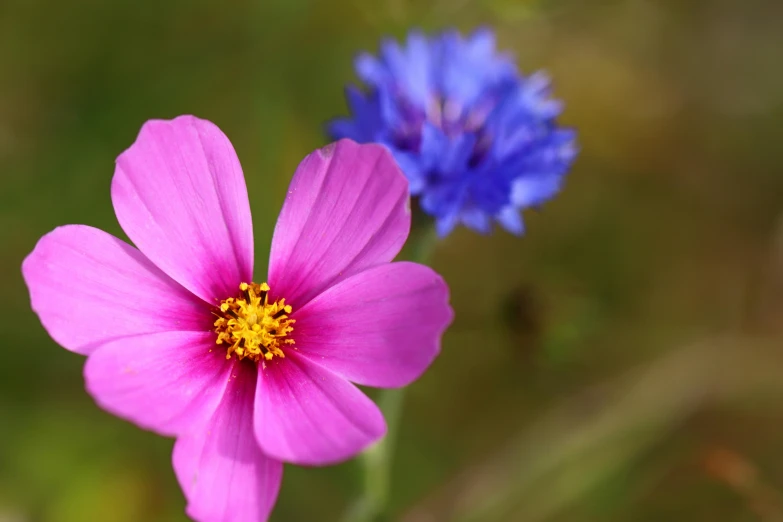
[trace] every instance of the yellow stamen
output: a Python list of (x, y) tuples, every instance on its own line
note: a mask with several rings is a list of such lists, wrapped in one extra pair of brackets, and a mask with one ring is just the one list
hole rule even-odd
[(267, 284), (240, 283), (241, 297), (224, 299), (215, 314), (218, 318), (214, 323), (215, 331), (218, 335), (215, 343), (228, 345), (226, 358), (229, 359), (233, 354), (240, 360), (248, 358), (256, 362), (263, 359), (270, 360), (276, 356), (284, 358), (283, 345), (294, 345), (294, 340), (287, 337), (293, 330), (292, 324), (296, 321), (288, 318), (293, 309), (282, 298), (269, 304), (268, 293), (270, 288)]

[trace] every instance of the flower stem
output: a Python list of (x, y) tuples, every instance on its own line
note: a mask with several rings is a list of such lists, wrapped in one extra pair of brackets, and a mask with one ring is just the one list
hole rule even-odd
[(406, 388), (394, 389), (384, 390), (378, 399), (379, 405), (386, 419), (388, 428), (385, 438), (365, 452), (362, 456), (362, 463), (364, 470), (364, 492), (365, 502), (370, 508), (366, 522), (375, 522), (380, 521), (387, 510), (391, 485), (391, 469), (399, 428)]
[[(381, 390), (377, 402), (387, 422), (387, 433), (384, 438), (362, 454), (361, 461), (364, 475), (363, 496), (346, 515), (345, 522), (385, 522), (388, 518), (388, 511), (391, 486), (391, 470), (402, 414), (406, 388)], [(437, 242), (437, 236), (431, 222), (424, 220), (414, 212), (413, 225), (409, 239), (400, 258), (424, 264), (431, 255)]]

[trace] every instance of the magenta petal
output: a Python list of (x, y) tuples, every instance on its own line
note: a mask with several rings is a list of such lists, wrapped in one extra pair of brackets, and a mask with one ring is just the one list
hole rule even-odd
[(91, 354), (84, 369), (87, 388), (101, 407), (144, 428), (166, 435), (176, 435), (201, 422), (215, 411), (229, 379), (232, 362), (225, 359), (225, 349), (215, 345), (215, 334), (211, 332), (165, 332), (142, 336), (125, 338), (106, 344)]
[(250, 282), (253, 270), (253, 240), (251, 215), (245, 182), (239, 161), (229, 140), (213, 123), (190, 116), (182, 116), (170, 121), (152, 120), (144, 124), (134, 144), (117, 158), (115, 174), (112, 183), (112, 199), (116, 214), (122, 228), (139, 249), (164, 272), (207, 302), (213, 303), (236, 293), (240, 282)]
[(407, 385), (421, 375), (439, 352), (441, 336), (454, 317), (449, 302), (448, 288), (442, 278), (427, 266), (406, 262), (397, 262), (373, 268), (351, 277), (325, 291), (292, 316), (296, 320), (295, 337), (299, 353), (349, 380), (360, 384), (381, 387), (395, 387)]
[(279, 491), (283, 468), (282, 463), (267, 456), (261, 451), (253, 435), (253, 398), (256, 380), (254, 367), (238, 362), (231, 381), (214, 416), (200, 428), (178, 439), (173, 451), (173, 464), (178, 479), (188, 501), (187, 514), (198, 522), (266, 522), (273, 508)]
[(305, 157), (297, 169), (276, 226), (271, 249), (268, 280), (273, 295), (284, 298), (297, 309), (334, 283), (372, 266), (391, 261), (400, 250), (408, 235), (410, 223), (408, 184), (389, 152), (379, 145), (360, 145), (348, 140), (342, 140)]
[(169, 278), (133, 247), (103, 231), (83, 225), (71, 225), (58, 228), (42, 237), (31, 254), (24, 260), (22, 268), (23, 276), (30, 292), (32, 308), (39, 316), (45, 328), (56, 342), (75, 353), (88, 354), (103, 343), (130, 336), (172, 330), (203, 330), (210, 325), (208, 308), (203, 302)]
[(299, 357), (297, 353), (289, 349), (284, 360), (276, 358), (266, 364), (264, 369), (260, 372), (256, 395), (255, 432), (263, 451), (274, 458), (301, 465), (323, 465), (335, 463), (352, 457), (385, 434), (386, 426), (381, 412), (371, 400), (352, 384), (335, 374)]

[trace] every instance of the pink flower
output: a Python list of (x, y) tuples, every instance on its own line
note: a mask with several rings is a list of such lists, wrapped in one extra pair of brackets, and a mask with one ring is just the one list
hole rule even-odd
[(410, 226), (407, 182), (383, 147), (344, 140), (308, 155), (296, 170), (275, 229), (266, 283), (252, 283), (254, 251), (250, 208), (242, 170), (230, 141), (214, 124), (187, 115), (168, 121), (147, 121), (134, 144), (118, 157), (110, 192), (119, 224), (137, 248), (95, 228), (82, 225), (63, 226), (42, 237), (22, 266), (34, 309), (52, 338), (68, 350), (88, 356), (84, 372), (87, 388), (101, 407), (152, 431), (177, 438), (173, 454), (174, 469), (188, 501), (187, 514), (202, 522), (254, 522), (268, 519), (279, 491), (283, 462), (321, 466), (350, 458), (384, 435), (386, 427), (381, 411), (352, 383), (380, 387), (401, 387), (418, 378), (438, 354), (441, 335), (453, 318), (446, 284), (431, 268), (408, 262), (391, 262), (407, 238)]

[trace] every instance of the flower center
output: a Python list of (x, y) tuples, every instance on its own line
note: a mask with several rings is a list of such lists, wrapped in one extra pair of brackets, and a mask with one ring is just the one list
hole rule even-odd
[(477, 137), (467, 164), (473, 168), (483, 161), (492, 144), (492, 136), (485, 127), (487, 120), (499, 102), (500, 94), (490, 90), (468, 107), (464, 106), (457, 102), (440, 96), (434, 96), (424, 111), (402, 98), (396, 101), (401, 108), (402, 117), (392, 136), (392, 144), (401, 151), (419, 153), (422, 142), (422, 127), (426, 121), (438, 128), (447, 138), (454, 139), (466, 133), (472, 133)]
[(215, 343), (228, 345), (226, 357), (228, 360), (233, 354), (240, 360), (248, 358), (256, 362), (262, 359), (269, 360), (276, 356), (284, 358), (283, 345), (294, 345), (294, 340), (287, 337), (293, 330), (292, 324), (296, 321), (288, 318), (293, 308), (282, 299), (269, 303), (268, 298), (269, 287), (267, 283), (257, 284), (241, 283), (239, 287), (243, 297), (224, 299), (215, 314), (218, 318), (214, 323), (215, 331), (218, 335)]

